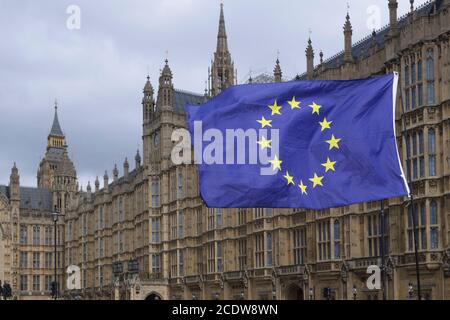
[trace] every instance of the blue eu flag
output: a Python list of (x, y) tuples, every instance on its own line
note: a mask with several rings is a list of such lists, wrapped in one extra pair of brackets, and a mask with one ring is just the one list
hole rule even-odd
[(208, 207), (227, 208), (299, 208), (322, 209), (409, 195), (409, 191), (401, 165), (396, 143), (395, 126), (395, 105), (398, 74), (360, 80), (340, 81), (296, 81), (281, 83), (239, 85), (226, 89), (218, 96), (200, 106), (187, 106), (188, 122), (199, 172), (201, 196)]

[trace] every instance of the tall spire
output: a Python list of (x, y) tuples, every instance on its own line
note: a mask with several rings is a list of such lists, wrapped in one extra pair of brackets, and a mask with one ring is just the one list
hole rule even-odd
[(216, 51), (219, 52), (226, 52), (228, 51), (228, 47), (226, 31), (224, 13), (223, 7), (223, 3), (221, 3), (220, 6), (220, 12), (219, 25), (217, 41), (217, 47)]
[(214, 54), (214, 60), (213, 60), (209, 76), (211, 83), (211, 95), (213, 96), (217, 95), (224, 89), (231, 86), (235, 84), (235, 75), (234, 64), (231, 58), (231, 55), (228, 48), (227, 36), (226, 31), (223, 4), (220, 4), (220, 11), (219, 26), (218, 31), (216, 52)]
[(53, 123), (52, 126), (50, 133), (50, 135), (54, 136), (58, 136), (63, 137), (64, 135), (62, 131), (60, 126), (57, 112), (58, 106), (57, 102), (55, 99), (55, 104), (54, 106), (55, 110)]
[(55, 102), (54, 109), (55, 107), (53, 123), (50, 132), (48, 136), (48, 140), (47, 149), (52, 148), (54, 148), (65, 149), (66, 147), (65, 137), (60, 125), (58, 117), (58, 105), (56, 99)]

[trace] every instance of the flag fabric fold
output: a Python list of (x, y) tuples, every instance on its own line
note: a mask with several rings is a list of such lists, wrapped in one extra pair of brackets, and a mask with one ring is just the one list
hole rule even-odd
[(281, 83), (238, 85), (227, 89), (201, 106), (186, 106), (189, 128), (198, 165), (201, 196), (208, 207), (223, 208), (291, 208), (322, 209), (409, 195), (409, 189), (402, 169), (395, 136), (395, 106), (398, 74), (391, 74), (359, 80), (339, 81), (296, 81)]

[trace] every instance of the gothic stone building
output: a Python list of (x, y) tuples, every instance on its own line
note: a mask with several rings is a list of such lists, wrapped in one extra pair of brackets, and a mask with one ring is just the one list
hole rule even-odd
[[(53, 124), (48, 139), (47, 150), (37, 172), (37, 187), (33, 188), (20, 186), (20, 179), (18, 170), (15, 163), (11, 171), (9, 186), (0, 185), (0, 280), (7, 282), (11, 285), (14, 296), (23, 299), (48, 299), (50, 294), (50, 286), (54, 278), (54, 265), (55, 261), (54, 244), (55, 239), (53, 213), (58, 212), (64, 216), (68, 207), (68, 203), (73, 200), (77, 191), (76, 174), (73, 164), (68, 156), (65, 138), (60, 126), (56, 106)], [(56, 238), (57, 244), (57, 253), (56, 258), (58, 282), (61, 286), (64, 280), (64, 221), (62, 217), (58, 222)]]
[[(64, 213), (64, 266), (75, 265), (81, 267), (81, 289), (63, 292), (67, 298), (80, 297), (90, 299), (353, 299), (381, 299), (382, 290), (369, 290), (366, 285), (368, 265), (381, 265), (381, 249), (380, 201), (320, 211), (281, 209), (226, 209), (205, 207), (199, 195), (198, 179), (195, 165), (173, 165), (170, 152), (175, 144), (171, 139), (173, 129), (186, 128), (185, 104), (200, 104), (236, 82), (236, 74), (228, 47), (224, 16), (221, 8), (216, 52), (209, 73), (208, 87), (204, 95), (197, 95), (174, 89), (172, 72), (167, 61), (160, 75), (157, 97), (149, 80), (145, 84), (142, 104), (143, 130), (143, 157), (138, 152), (132, 172), (126, 159), (123, 165), (123, 173), (121, 177), (116, 166), (112, 173), (112, 183), (105, 171), (102, 187), (97, 177), (94, 191), (89, 184), (86, 192), (57, 189), (51, 184), (54, 203), (64, 207), (67, 199), (72, 199)], [(307, 72), (295, 79), (352, 79), (398, 71), (401, 79), (396, 113), (398, 141), (404, 167), (412, 181), (415, 202), (411, 208), (408, 198), (387, 199), (384, 203), (386, 217), (384, 249), (386, 260), (386, 294), (389, 299), (414, 298), (417, 293), (416, 272), (414, 261), (413, 234), (418, 234), (419, 265), (423, 298), (450, 299), (450, 213), (449, 208), (450, 174), (450, 127), (447, 115), (450, 111), (450, 0), (431, 1), (416, 9), (411, 0), (411, 12), (397, 19), (397, 0), (388, 0), (390, 25), (352, 45), (352, 27), (348, 14), (344, 26), (345, 50), (325, 61), (320, 52), (320, 64), (314, 66), (314, 51), (310, 39), (306, 50)], [(17, 275), (28, 272), (19, 267), (14, 256), (14, 234), (6, 226), (13, 225), (18, 229), (22, 222), (14, 212), (24, 212), (14, 194), (14, 168), (10, 188), (4, 188), (2, 222), (3, 243), (0, 249), (7, 258), (3, 268), (16, 286), (21, 285)], [(278, 59), (271, 81), (282, 81), (282, 72)], [(49, 188), (50, 174), (38, 179), (43, 187)], [(412, 211), (419, 222), (415, 231), (412, 227)], [(55, 169), (51, 165), (47, 171), (41, 166), (42, 174)]]

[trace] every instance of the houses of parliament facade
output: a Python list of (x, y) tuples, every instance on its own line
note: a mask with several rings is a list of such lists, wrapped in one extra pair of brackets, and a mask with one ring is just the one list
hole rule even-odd
[[(385, 216), (384, 229), (380, 222), (381, 201), (319, 211), (296, 209), (233, 209), (207, 208), (199, 196), (199, 182), (195, 165), (174, 165), (171, 161), (171, 152), (175, 142), (171, 140), (173, 129), (186, 128), (185, 104), (201, 104), (238, 81), (228, 45), (223, 6), (221, 6), (216, 52), (210, 70), (207, 90), (199, 95), (175, 89), (173, 75), (167, 60), (161, 73), (157, 93), (148, 77), (143, 90), (142, 108), (143, 150), (122, 165), (113, 169), (84, 190), (78, 187), (75, 168), (68, 156), (66, 140), (60, 125), (56, 108), (45, 155), (39, 166), (36, 188), (22, 187), (18, 168), (14, 164), (8, 185), (0, 186), (0, 280), (10, 283), (17, 299), (48, 299), (54, 264), (56, 260), (61, 295), (67, 299), (312, 299), (382, 299), (382, 289), (369, 290), (366, 285), (368, 265), (381, 265), (382, 252), (385, 257), (385, 294), (388, 299), (417, 299), (417, 284), (413, 237), (416, 233), (422, 299), (450, 299), (450, 0), (434, 0), (416, 8), (411, 0), (411, 10), (403, 17), (397, 18), (397, 0), (387, 2), (391, 24), (355, 44), (352, 40), (352, 26), (348, 13), (344, 25), (344, 50), (326, 61), (321, 51), (317, 65), (311, 38), (306, 47), (307, 72), (293, 80), (334, 79), (351, 79), (396, 72), (400, 74), (396, 115), (397, 140), (403, 165), (412, 186), (413, 204), (406, 198), (386, 199), (383, 204)], [(72, 265), (80, 267), (81, 290), (68, 290), (65, 285), (66, 268)], [(283, 81), (281, 65), (277, 58), (271, 81)], [(55, 209), (60, 213), (56, 238), (53, 232), (53, 219), (51, 214)], [(54, 238), (57, 242), (57, 260), (54, 259)], [(412, 212), (417, 222), (415, 231), (412, 222)]]

